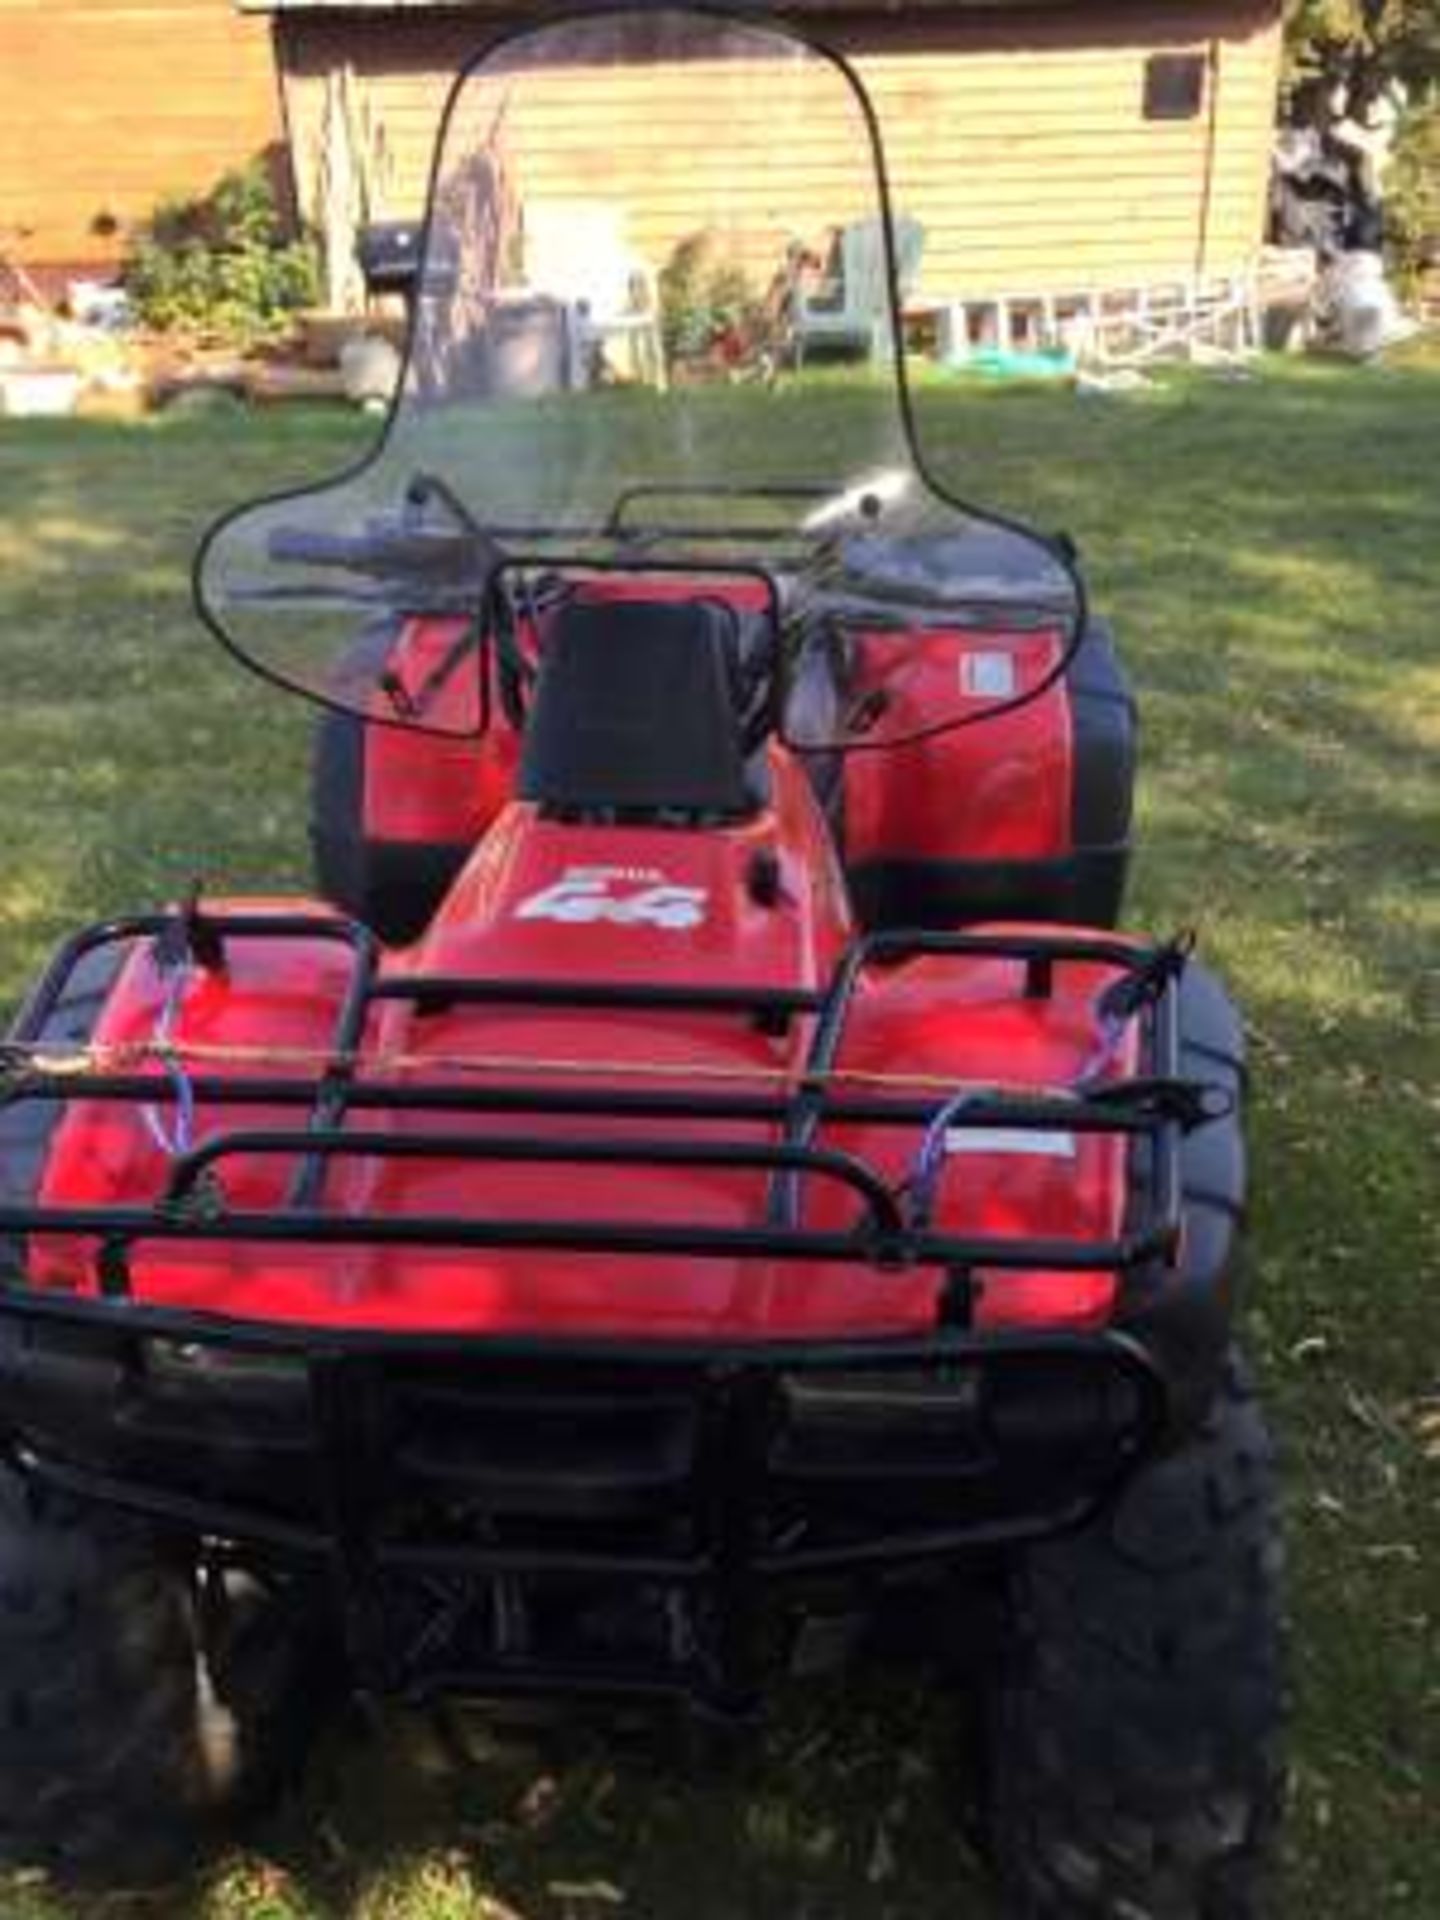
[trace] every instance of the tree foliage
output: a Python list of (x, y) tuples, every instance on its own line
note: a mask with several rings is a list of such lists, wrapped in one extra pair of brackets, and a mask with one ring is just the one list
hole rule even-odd
[(1435, 0), (1287, 0), (1287, 73), (1292, 87), (1311, 81), (1348, 86), (1352, 107), (1363, 107), (1398, 81), (1415, 101), (1423, 101), (1440, 89), (1440, 9)]
[(1440, 0), (1287, 0), (1286, 74), (1288, 118), (1326, 130), (1338, 117), (1336, 89), (1344, 88), (1344, 111), (1364, 117), (1381, 98), (1392, 97), (1401, 109), (1393, 161), (1385, 185), (1385, 224), (1391, 261), (1405, 279), (1440, 257)]

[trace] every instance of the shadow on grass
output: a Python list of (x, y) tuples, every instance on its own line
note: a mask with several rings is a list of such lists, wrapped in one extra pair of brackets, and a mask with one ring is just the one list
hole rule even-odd
[(842, 1692), (826, 1686), (781, 1702), (767, 1729), (722, 1752), (676, 1735), (669, 1741), (556, 1729), (495, 1735), (478, 1723), (399, 1712), (335, 1731), (312, 1764), (304, 1793), (248, 1841), (247, 1849), (209, 1863), (192, 1881), (149, 1896), (97, 1895), (69, 1904), (32, 1881), (0, 1907), (10, 1920), (341, 1920), (600, 1920), (614, 1912), (639, 1920), (724, 1920), (775, 1915), (807, 1920), (997, 1920), (994, 1896), (964, 1837), (958, 1778), (966, 1758), (941, 1690), (874, 1675)]
[(989, 1920), (995, 1913), (979, 1867), (963, 1842), (955, 1732), (933, 1696), (912, 1683), (871, 1681), (839, 1693), (824, 1687), (809, 1701), (794, 1696), (768, 1732), (723, 1759), (676, 1747), (639, 1753), (634, 1744), (577, 1735), (495, 1747), (475, 1764), (450, 1766), (422, 1722), (397, 1727), (337, 1753), (315, 1778), (326, 1808), (320, 1857), (300, 1811), (295, 1880), (311, 1900), (360, 1915), (387, 1883), (396, 1890), (396, 1915), (426, 1914), (414, 1895), (417, 1856), (444, 1859), (526, 1920), (563, 1920), (616, 1907), (643, 1920), (734, 1920), (737, 1915), (908, 1917), (923, 1920)]

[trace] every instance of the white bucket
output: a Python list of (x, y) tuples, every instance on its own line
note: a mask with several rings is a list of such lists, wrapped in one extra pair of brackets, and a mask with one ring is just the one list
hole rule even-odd
[(82, 377), (76, 370), (64, 368), (10, 367), (0, 372), (0, 415), (15, 418), (62, 417), (74, 412), (82, 386)]

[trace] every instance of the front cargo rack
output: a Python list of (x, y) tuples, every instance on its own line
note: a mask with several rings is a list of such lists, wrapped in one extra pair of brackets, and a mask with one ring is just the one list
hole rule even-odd
[[(224, 946), (233, 940), (332, 940), (349, 950), (350, 971), (322, 1068), (306, 1074), (184, 1072), (183, 1096), (210, 1116), (258, 1107), (296, 1109), (296, 1127), (213, 1131), (200, 1146), (173, 1154), (167, 1190), (152, 1206), (0, 1204), (0, 1235), (93, 1237), (99, 1288), (111, 1300), (130, 1295), (129, 1256), (136, 1243), (172, 1240), (352, 1247), (514, 1249), (871, 1264), (882, 1270), (933, 1268), (954, 1279), (982, 1268), (1128, 1272), (1176, 1257), (1181, 1227), (1180, 1143), (1186, 1129), (1213, 1115), (1201, 1090), (1181, 1078), (1175, 950), (1096, 934), (884, 931), (855, 939), (824, 989), (380, 973), (375, 939), (358, 921), (316, 913), (208, 912), (187, 909), (114, 920), (81, 931), (59, 950), (12, 1028), (4, 1055), (3, 1102), (95, 1100), (159, 1106), (181, 1097), (172, 1076), (73, 1063), (47, 1069), (44, 1036), (81, 967), (140, 940)], [(976, 1092), (955, 1103), (937, 1075), (934, 1093), (857, 1091), (836, 1063), (856, 990), (865, 969), (922, 956), (991, 957), (1022, 962), (1025, 996), (1047, 998), (1062, 965), (1103, 964), (1135, 982), (1147, 1074), (1074, 1091)], [(814, 1021), (802, 1067), (785, 1090), (705, 1091), (524, 1082), (360, 1078), (365, 1023), (376, 1004), (403, 1000), (422, 1008), (492, 1005), (739, 1015), (773, 1032), (800, 1018)], [(857, 1155), (815, 1145), (831, 1122), (923, 1131), (944, 1108), (946, 1129), (1067, 1130), (1143, 1137), (1147, 1177), (1119, 1235), (1104, 1240), (943, 1233)], [(578, 1218), (329, 1212), (321, 1204), (327, 1166), (340, 1156), (518, 1163), (755, 1169), (771, 1174), (765, 1220), (740, 1226)], [(590, 1120), (774, 1124), (776, 1142), (512, 1133), (502, 1138), (348, 1125), (373, 1113)], [(243, 1153), (294, 1157), (295, 1172), (286, 1203), (259, 1213), (213, 1204), (215, 1169)], [(862, 1202), (857, 1227), (821, 1229), (800, 1224), (804, 1182), (839, 1182)]]
[[(1112, 1268), (1143, 1291), (1179, 1255), (1183, 1134), (1206, 1110), (1181, 1077), (1175, 952), (1094, 934), (886, 932), (857, 940), (824, 991), (382, 976), (372, 935), (340, 916), (191, 909), (112, 921), (78, 934), (57, 954), (13, 1028), (0, 1086), (2, 1103), (178, 1100), (167, 1073), (108, 1070), (99, 1055), (48, 1061), (44, 1042), (77, 979), (112, 966), (139, 940), (217, 963), (232, 940), (332, 940), (350, 956), (328, 1051), (316, 1073), (187, 1073), (189, 1098), (238, 1124), (173, 1159), (168, 1193), (153, 1207), (0, 1205), (0, 1452), (23, 1472), (79, 1498), (122, 1506), (201, 1543), (208, 1559), (286, 1564), (325, 1583), (356, 1684), (417, 1699), (443, 1692), (678, 1705), (729, 1715), (749, 1711), (776, 1669), (803, 1672), (876, 1586), (1085, 1521), (1160, 1440), (1170, 1414), (1163, 1365), (1123, 1319), (1094, 1332), (974, 1328), (967, 1282), (974, 1267)], [(131, 1289), (134, 1246), (165, 1240), (552, 1248), (859, 1263), (939, 1272), (950, 1309), (929, 1332), (838, 1338), (697, 1339), (466, 1333), (272, 1322), (149, 1303)], [(866, 1092), (833, 1072), (863, 970), (921, 954), (1006, 957), (1022, 964), (1021, 991), (1043, 998), (1064, 965), (1104, 963), (1131, 987), (1148, 1074), (1071, 1097), (978, 1097), (950, 1115), (945, 1091)], [(492, 1003), (684, 1010), (778, 1027), (809, 1021), (802, 1070), (782, 1092), (362, 1078), (360, 1049), (371, 1008), (402, 996), (424, 1006)], [(864, 1160), (816, 1145), (822, 1128), (839, 1119), (921, 1131), (945, 1108), (947, 1124), (1107, 1131), (1136, 1137), (1130, 1210), (1119, 1238), (1079, 1242), (942, 1234)], [(341, 1153), (754, 1168), (768, 1177), (765, 1216), (745, 1228), (575, 1219), (342, 1216), (323, 1210), (326, 1170)], [(379, 1113), (712, 1123), (715, 1137), (689, 1140), (512, 1133), (499, 1140), (365, 1125)], [(263, 1215), (209, 1207), (212, 1169), (256, 1147), (294, 1157), (285, 1205)], [(26, 1282), (24, 1241), (35, 1234), (95, 1239), (99, 1285), (88, 1293)], [(797, 1195), (817, 1181), (839, 1182), (859, 1203), (852, 1232), (805, 1227)], [(295, 1128), (244, 1128), (253, 1106), (295, 1110)], [(771, 1123), (769, 1144), (725, 1137), (740, 1122)]]

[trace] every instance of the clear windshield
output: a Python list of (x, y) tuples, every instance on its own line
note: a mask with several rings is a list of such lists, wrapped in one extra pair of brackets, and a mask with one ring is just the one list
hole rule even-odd
[[(478, 674), (420, 713), (375, 704), (376, 623), (425, 614), (484, 625), (484, 597), (498, 578), (565, 564), (764, 567), (788, 617), (827, 609), (888, 625), (977, 622), (1022, 635), (1073, 629), (1076, 589), (1065, 562), (1039, 538), (961, 509), (936, 493), (919, 470), (908, 429), (895, 301), (923, 269), (924, 230), (902, 212), (888, 220), (873, 126), (857, 84), (843, 63), (788, 34), (703, 14), (646, 8), (549, 25), (507, 37), (459, 80), (441, 132), (406, 366), (381, 444), (359, 470), (324, 487), (246, 509), (217, 528), (202, 558), (201, 604), (228, 642), (264, 673), (315, 696), (389, 721), (469, 732), (485, 719)], [(965, 693), (965, 717), (1014, 700), (1014, 672)]]

